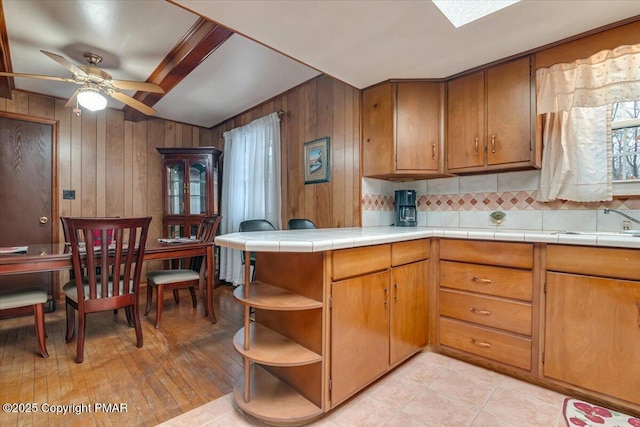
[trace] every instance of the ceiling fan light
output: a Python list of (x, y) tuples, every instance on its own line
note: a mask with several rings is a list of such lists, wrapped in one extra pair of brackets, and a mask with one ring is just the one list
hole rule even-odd
[(83, 107), (91, 111), (97, 111), (105, 109), (107, 104), (107, 100), (104, 96), (100, 94), (98, 90), (91, 88), (84, 88), (77, 96), (78, 103)]

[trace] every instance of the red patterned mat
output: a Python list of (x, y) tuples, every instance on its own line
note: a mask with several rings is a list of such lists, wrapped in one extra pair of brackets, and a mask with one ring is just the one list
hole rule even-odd
[(565, 398), (563, 408), (563, 414), (569, 427), (640, 427), (640, 419), (623, 413), (618, 412), (573, 398)]

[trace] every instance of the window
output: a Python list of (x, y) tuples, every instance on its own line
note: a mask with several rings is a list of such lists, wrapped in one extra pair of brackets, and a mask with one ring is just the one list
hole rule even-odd
[(640, 101), (632, 101), (613, 104), (612, 109), (612, 161), (613, 181), (619, 181), (640, 179)]
[(613, 103), (611, 111), (611, 134), (613, 191), (615, 195), (640, 195), (640, 101)]

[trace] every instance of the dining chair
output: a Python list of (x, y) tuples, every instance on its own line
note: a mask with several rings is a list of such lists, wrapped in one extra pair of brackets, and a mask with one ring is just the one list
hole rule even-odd
[[(240, 223), (239, 230), (241, 232), (264, 231), (275, 231), (275, 228), (271, 222), (265, 219), (254, 219), (250, 220), (247, 220)], [(250, 256), (250, 264), (253, 268), (252, 275), (252, 281), (255, 277), (255, 253), (251, 251)], [(244, 254), (244, 250), (241, 254), (241, 261), (243, 265), (245, 261)]]
[[(165, 290), (173, 290), (174, 300), (177, 305), (179, 302), (178, 290), (188, 288), (191, 294), (193, 308), (197, 308), (197, 300), (195, 290), (195, 286), (199, 286), (203, 291), (203, 298), (209, 298), (212, 296), (204, 295), (205, 286), (204, 281), (205, 274), (213, 274), (213, 272), (206, 271), (206, 264), (201, 256), (191, 258), (189, 269), (170, 269), (156, 270), (148, 272), (146, 276), (147, 280), (147, 294), (145, 316), (150, 312), (153, 293), (153, 289), (157, 289), (156, 302), (156, 318), (155, 327), (159, 328), (163, 310), (163, 298)], [(218, 215), (214, 215), (203, 218), (199, 225), (196, 236), (199, 241), (213, 244), (222, 216)], [(216, 321), (215, 314), (211, 313), (214, 322)], [(205, 309), (205, 316), (209, 312)]]
[(35, 332), (39, 350), (43, 358), (49, 357), (46, 347), (46, 337), (44, 317), (44, 306), (47, 300), (47, 293), (44, 289), (36, 288), (26, 288), (24, 289), (9, 289), (0, 291), (0, 312), (9, 313), (8, 310), (31, 306), (33, 310), (35, 319)]
[(314, 223), (310, 220), (302, 218), (293, 218), (288, 221), (288, 229), (290, 230), (301, 229), (316, 229), (316, 227)]
[[(78, 330), (76, 363), (82, 363), (84, 358), (84, 345), (86, 321), (87, 314), (124, 308), (130, 326), (135, 327), (137, 347), (143, 347), (143, 340), (139, 314), (140, 279), (147, 236), (151, 217), (141, 218), (67, 218), (68, 234), (72, 256), (74, 277), (71, 281), (75, 286), (68, 284), (64, 286), (67, 319), (66, 342), (71, 342), (75, 332), (75, 311), (78, 311)], [(96, 232), (101, 238), (100, 245), (93, 245)], [(109, 272), (112, 274), (98, 274), (95, 267), (99, 267), (102, 272)], [(113, 242), (108, 241), (109, 229), (113, 235)]]

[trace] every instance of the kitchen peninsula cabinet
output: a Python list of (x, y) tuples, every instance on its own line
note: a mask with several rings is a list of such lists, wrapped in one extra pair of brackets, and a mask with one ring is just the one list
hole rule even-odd
[(546, 287), (543, 370), (544, 378), (555, 380), (583, 391), (596, 392), (596, 396), (607, 400), (618, 399), (640, 411), (640, 250), (549, 245), (546, 254)]
[(540, 166), (537, 158), (540, 154), (536, 148), (534, 132), (535, 115), (531, 57), (525, 57), (447, 81), (446, 169), (447, 173), (458, 173), (517, 169)]
[(443, 174), (444, 165), (442, 153), (441, 114), (444, 96), (444, 88), (443, 83), (424, 81), (404, 81), (384, 83), (363, 91), (362, 100), (363, 176), (382, 178), (414, 178), (438, 176)]
[(170, 148), (161, 147), (156, 150), (162, 155), (163, 205), (163, 236), (171, 238), (186, 237), (195, 237), (199, 223), (206, 216), (210, 216), (219, 212), (219, 167), (218, 162), (222, 152), (214, 147)]
[(333, 252), (333, 282), (331, 288), (332, 307), (331, 312), (331, 385), (331, 402), (333, 408), (402, 361), (414, 354), (427, 344), (428, 332), (427, 321), (428, 261), (430, 250), (430, 241), (422, 239), (413, 241), (342, 250)]
[[(234, 336), (234, 345), (245, 361), (244, 373), (237, 380), (233, 395), (237, 408), (272, 425), (301, 425), (321, 417), (431, 343), (429, 349), (565, 393), (569, 390), (622, 411), (640, 412), (637, 385), (640, 302), (640, 240), (631, 236), (595, 236), (534, 232), (392, 227), (368, 227), (246, 233), (233, 233), (215, 238), (218, 245), (257, 253), (256, 281), (233, 292), (245, 308), (245, 326)], [(255, 310), (255, 322), (250, 318), (252, 306)]]

